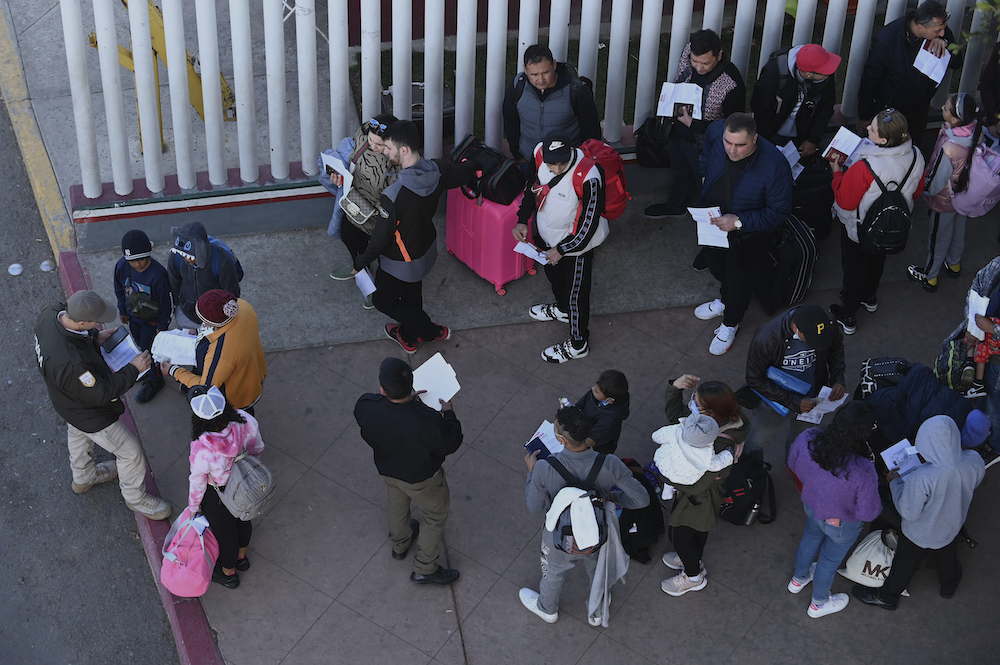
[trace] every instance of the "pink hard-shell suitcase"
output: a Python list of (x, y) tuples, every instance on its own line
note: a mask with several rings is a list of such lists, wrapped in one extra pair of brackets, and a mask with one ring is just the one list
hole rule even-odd
[(504, 285), (528, 273), (535, 274), (534, 262), (526, 256), (513, 251), (516, 242), (511, 232), (517, 222), (517, 214), (523, 194), (519, 195), (510, 206), (506, 206), (487, 200), (470, 199), (459, 189), (452, 189), (448, 191), (446, 226), (446, 243), (448, 251), (472, 269), (480, 276), (493, 284), (498, 295), (505, 295)]

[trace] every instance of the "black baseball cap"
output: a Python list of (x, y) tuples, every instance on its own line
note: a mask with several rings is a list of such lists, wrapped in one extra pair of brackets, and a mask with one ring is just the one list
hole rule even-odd
[(817, 305), (809, 304), (798, 307), (792, 315), (792, 321), (799, 331), (804, 341), (817, 350), (825, 350), (832, 345), (835, 323), (830, 313)]

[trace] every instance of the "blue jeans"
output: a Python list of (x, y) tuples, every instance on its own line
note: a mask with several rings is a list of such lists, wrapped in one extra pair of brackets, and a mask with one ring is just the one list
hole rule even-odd
[(810, 566), (816, 560), (817, 564), (813, 579), (812, 603), (820, 606), (829, 599), (831, 586), (837, 570), (846, 555), (857, 540), (863, 525), (862, 521), (848, 522), (836, 527), (814, 517), (809, 505), (803, 504), (806, 514), (805, 529), (795, 556), (795, 578), (802, 581), (807, 577)]
[(987, 401), (985, 410), (991, 421), (991, 431), (988, 441), (993, 450), (1000, 450), (1000, 366), (988, 361), (985, 367), (984, 384), (987, 391)]

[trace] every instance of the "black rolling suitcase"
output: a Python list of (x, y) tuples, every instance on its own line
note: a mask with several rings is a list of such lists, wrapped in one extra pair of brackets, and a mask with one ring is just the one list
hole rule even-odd
[(780, 308), (801, 302), (810, 287), (818, 254), (817, 241), (812, 228), (792, 214), (776, 232), (774, 245), (770, 251), (773, 267), (767, 291), (759, 297), (766, 312), (770, 315)]
[(807, 224), (813, 231), (817, 239), (823, 239), (830, 233), (833, 217), (832, 208), (834, 201), (832, 182), (833, 175), (828, 161), (820, 157), (800, 159), (804, 170), (795, 181), (793, 185), (793, 215)]
[(462, 141), (456, 144), (451, 153), (451, 161), (457, 164), (467, 160), (475, 161), (481, 167), (476, 182), (462, 188), (463, 193), (470, 198), (482, 197), (503, 205), (509, 205), (525, 190), (526, 178), (515, 162), (496, 149), (482, 143), (473, 134), (468, 134)]

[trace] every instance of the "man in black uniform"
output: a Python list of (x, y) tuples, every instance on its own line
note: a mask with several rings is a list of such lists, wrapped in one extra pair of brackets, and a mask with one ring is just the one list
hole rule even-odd
[[(41, 313), (34, 329), (35, 349), (39, 366), (56, 412), (67, 421), (70, 462), (73, 475), (72, 490), (80, 495), (95, 485), (118, 478), (122, 494), (129, 509), (155, 520), (166, 519), (172, 511), (167, 503), (146, 493), (144, 486), (147, 464), (140, 441), (118, 420), (125, 408), (120, 399), (136, 382), (139, 374), (151, 368), (150, 353), (145, 351), (116, 372), (112, 372), (100, 353), (100, 346), (115, 330), (94, 331), (98, 323), (109, 323), (117, 318), (117, 307), (92, 291), (81, 291), (72, 295), (66, 304), (51, 305)], [(95, 464), (93, 450), (94, 443), (116, 456), (116, 461)]]
[[(387, 512), (393, 559), (404, 560), (414, 540), (418, 545), (410, 578), (414, 583), (448, 585), (459, 578), (458, 570), (441, 568), (437, 561), (444, 547), (444, 532), (449, 510), (450, 496), (442, 464), (446, 456), (456, 451), (463, 441), (461, 426), (450, 403), (440, 399), (441, 413), (415, 399), (417, 395), (413, 390), (413, 373), (408, 364), (399, 358), (389, 357), (381, 363), (379, 375), (380, 394), (364, 394), (357, 402), (354, 413), (364, 439), (373, 449), (375, 464), (386, 485), (388, 495)], [(423, 521), (423, 529), (418, 521), (409, 519), (411, 501), (419, 507)]]

